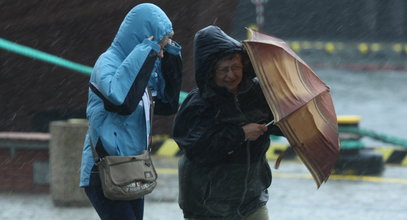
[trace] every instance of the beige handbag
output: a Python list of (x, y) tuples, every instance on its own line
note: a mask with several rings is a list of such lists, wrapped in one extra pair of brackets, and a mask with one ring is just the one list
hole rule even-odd
[[(151, 193), (156, 186), (157, 174), (148, 151), (144, 149), (143, 154), (134, 156), (108, 156), (98, 159), (98, 156), (95, 157), (95, 162), (98, 167), (104, 196), (112, 200), (132, 200), (137, 199), (147, 194)], [(95, 155), (98, 155), (92, 143), (91, 144)]]

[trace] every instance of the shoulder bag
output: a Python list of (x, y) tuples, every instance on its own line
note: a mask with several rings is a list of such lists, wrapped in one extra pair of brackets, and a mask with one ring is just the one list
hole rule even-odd
[[(156, 186), (157, 174), (148, 151), (145, 149), (141, 155), (129, 156), (106, 156), (101, 158), (95, 157), (95, 163), (99, 169), (99, 174), (103, 191), (105, 197), (114, 200), (132, 200), (137, 199), (147, 194), (151, 193)], [(97, 153), (92, 143), (91, 143), (95, 155)]]
[[(99, 169), (99, 173), (104, 196), (112, 200), (132, 200), (140, 198), (147, 194), (151, 193), (156, 186), (157, 174), (151, 159), (149, 152), (150, 146), (148, 150), (144, 150), (141, 155), (125, 156), (109, 156), (99, 157), (95, 147), (89, 137), (91, 148), (92, 146), (94, 160)], [(152, 116), (153, 112), (151, 110), (150, 115), (150, 123), (152, 120)], [(149, 109), (153, 109), (153, 100), (151, 105)]]

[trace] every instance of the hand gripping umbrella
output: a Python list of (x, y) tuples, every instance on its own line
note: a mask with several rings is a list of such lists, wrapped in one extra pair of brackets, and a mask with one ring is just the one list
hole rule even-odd
[(274, 115), (274, 123), (280, 128), (294, 150), (308, 169), (316, 182), (318, 188), (324, 182), (326, 182), (336, 162), (340, 150), (338, 128), (336, 115), (328, 86), (320, 80), (307, 64), (282, 40), (265, 34), (250, 30), (252, 34), (250, 39), (243, 41), (245, 47), (252, 63), (256, 74), (260, 82), (261, 88)]

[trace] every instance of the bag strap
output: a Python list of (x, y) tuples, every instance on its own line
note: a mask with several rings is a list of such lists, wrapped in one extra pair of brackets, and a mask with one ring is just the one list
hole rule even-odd
[[(152, 124), (154, 111), (154, 107), (155, 103), (153, 98), (151, 88), (149, 87), (147, 87), (147, 89), (150, 101), (150, 131), (147, 146), (147, 151), (150, 152), (151, 152), (152, 140)], [(89, 134), (89, 142), (91, 146), (93, 155), (94, 161), (96, 165), (100, 162), (101, 158), (97, 152), (97, 151), (94, 145), (93, 144), (92, 139)]]

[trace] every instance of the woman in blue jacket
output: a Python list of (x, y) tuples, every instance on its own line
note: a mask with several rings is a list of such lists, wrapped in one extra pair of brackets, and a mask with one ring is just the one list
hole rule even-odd
[(95, 65), (90, 79), (87, 112), (89, 123), (89, 128), (84, 144), (81, 169), (80, 186), (85, 188), (86, 193), (97, 212), (102, 219), (143, 219), (144, 202), (143, 198), (132, 201), (115, 201), (105, 198), (102, 191), (98, 171), (93, 159), (91, 142), (101, 156), (108, 155), (137, 155), (147, 148), (151, 130), (150, 113), (150, 105), (154, 100), (155, 104), (154, 113), (168, 115), (177, 112), (179, 95), (181, 84), (181, 76), (182, 64), (179, 45), (171, 39), (173, 35), (172, 23), (164, 12), (158, 7), (152, 4), (141, 4), (134, 7), (126, 16), (120, 27), (116, 36), (111, 45), (98, 59)]

